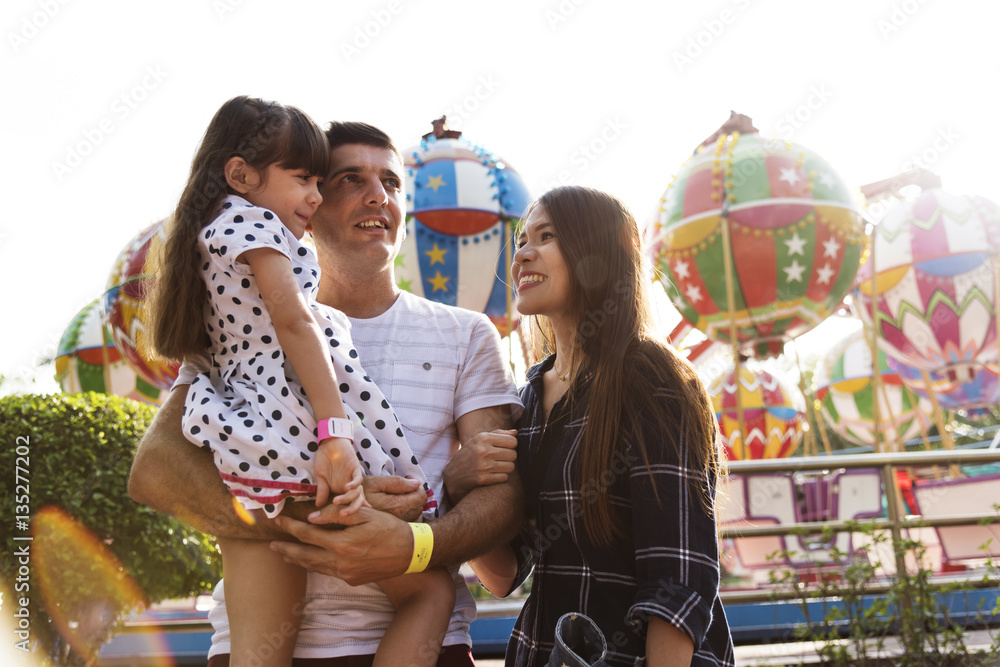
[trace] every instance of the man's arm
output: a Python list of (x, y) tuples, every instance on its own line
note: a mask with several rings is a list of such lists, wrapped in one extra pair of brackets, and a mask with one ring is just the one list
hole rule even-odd
[(195, 446), (182, 433), (181, 420), (188, 387), (182, 386), (172, 390), (139, 444), (132, 466), (128, 483), (128, 491), (133, 500), (175, 517), (202, 531), (216, 536), (239, 539), (262, 540), (279, 538), (284, 535), (265, 519), (251, 526), (239, 519), (233, 507), (233, 497), (226, 488), (213, 461), (211, 452)]
[[(402, 574), (408, 567), (414, 548), (412, 532), (406, 523), (386, 513), (364, 509), (344, 520), (348, 527), (340, 531), (331, 531), (284, 517), (276, 519), (277, 525), (304, 543), (274, 542), (271, 547), (284, 555), (286, 560), (311, 570), (335, 576), (352, 585), (367, 583)], [(473, 489), (445, 515), (431, 522), (434, 544), (430, 565), (456, 565), (476, 557), (511, 539), (520, 527), (523, 514), (523, 494), (520, 481), (515, 469), (504, 482)], [(490, 436), (495, 429), (509, 429), (512, 424), (508, 405), (475, 410), (459, 418), (457, 424), (459, 435), (463, 443), (475, 444), (478, 439)]]
[[(175, 517), (204, 532), (220, 537), (255, 540), (283, 539), (288, 537), (260, 512), (256, 524), (252, 526), (239, 519), (233, 507), (233, 498), (223, 483), (209, 451), (195, 446), (182, 434), (181, 421), (187, 390), (187, 386), (178, 386), (171, 392), (139, 444), (129, 477), (128, 490), (133, 500)], [(373, 507), (402, 516), (418, 516), (426, 499), (417, 482), (393, 476), (365, 477), (365, 493)], [(286, 502), (285, 512), (302, 518), (316, 509), (312, 502)]]

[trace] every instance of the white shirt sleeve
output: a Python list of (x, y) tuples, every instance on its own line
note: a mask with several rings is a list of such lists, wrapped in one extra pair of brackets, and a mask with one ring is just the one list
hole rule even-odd
[(456, 419), (468, 413), (481, 408), (505, 405), (511, 405), (512, 416), (516, 421), (523, 409), (519, 400), (511, 369), (503, 360), (500, 348), (501, 339), (497, 330), (484, 315), (479, 315), (472, 329), (465, 362), (460, 372), (456, 389), (454, 413)]
[(211, 368), (211, 360), (207, 351), (195, 356), (186, 358), (182, 364), (178, 372), (178, 376), (171, 388), (172, 389), (181, 385), (189, 385), (198, 373), (207, 373)]

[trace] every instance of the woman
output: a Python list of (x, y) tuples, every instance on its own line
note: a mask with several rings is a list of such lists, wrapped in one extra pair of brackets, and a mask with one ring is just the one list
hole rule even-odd
[(718, 458), (716, 423), (708, 396), (692, 367), (654, 334), (639, 232), (635, 219), (621, 202), (609, 195), (583, 187), (563, 187), (548, 192), (529, 208), (511, 268), (518, 312), (532, 317), (532, 326), (551, 355), (530, 370), (520, 396), (526, 409), (518, 425), (517, 458), (526, 496), (526, 522), (520, 538), (472, 563), (486, 588), (502, 596), (521, 584), (534, 565), (533, 585), (508, 646), (507, 665), (544, 666), (552, 651), (556, 621), (567, 612), (581, 612), (594, 620), (608, 640), (607, 664), (632, 665), (645, 655), (646, 665), (733, 665), (732, 641), (718, 592), (720, 574), (714, 496)]

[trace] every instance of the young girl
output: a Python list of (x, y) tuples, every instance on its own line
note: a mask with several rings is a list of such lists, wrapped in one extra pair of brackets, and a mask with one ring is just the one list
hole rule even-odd
[[(320, 270), (314, 253), (300, 243), (322, 199), (318, 189), (329, 168), (330, 149), (322, 131), (298, 108), (239, 96), (224, 104), (210, 123), (193, 163), (191, 173), (170, 225), (151, 306), (153, 345), (162, 356), (176, 360), (210, 351), (212, 368), (191, 382), (182, 423), (188, 439), (213, 451), (221, 477), (244, 508), (276, 516), (287, 500), (312, 500), (321, 507), (336, 493), (348, 506), (341, 514), (352, 514), (365, 503), (361, 482), (363, 472), (409, 476), (425, 481), (390, 406), (357, 362), (344, 314), (315, 302)], [(304, 596), (306, 573), (269, 549), (267, 542), (220, 539), (230, 620), (232, 665), (290, 665), (300, 614), (293, 613)], [(439, 649), (455, 602), (453, 579), (441, 568), (380, 583), (398, 612), (376, 655), (375, 665), (435, 664), (438, 651), (426, 649), (417, 639)], [(262, 637), (283, 637), (261, 652)], [(434, 516), (436, 503), (428, 502), (424, 515)]]

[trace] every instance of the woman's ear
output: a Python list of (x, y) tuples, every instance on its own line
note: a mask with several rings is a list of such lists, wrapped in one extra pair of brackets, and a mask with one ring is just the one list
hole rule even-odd
[(240, 194), (247, 194), (259, 186), (260, 182), (260, 174), (256, 169), (247, 163), (242, 157), (234, 156), (227, 161), (224, 168), (224, 172), (228, 186)]

